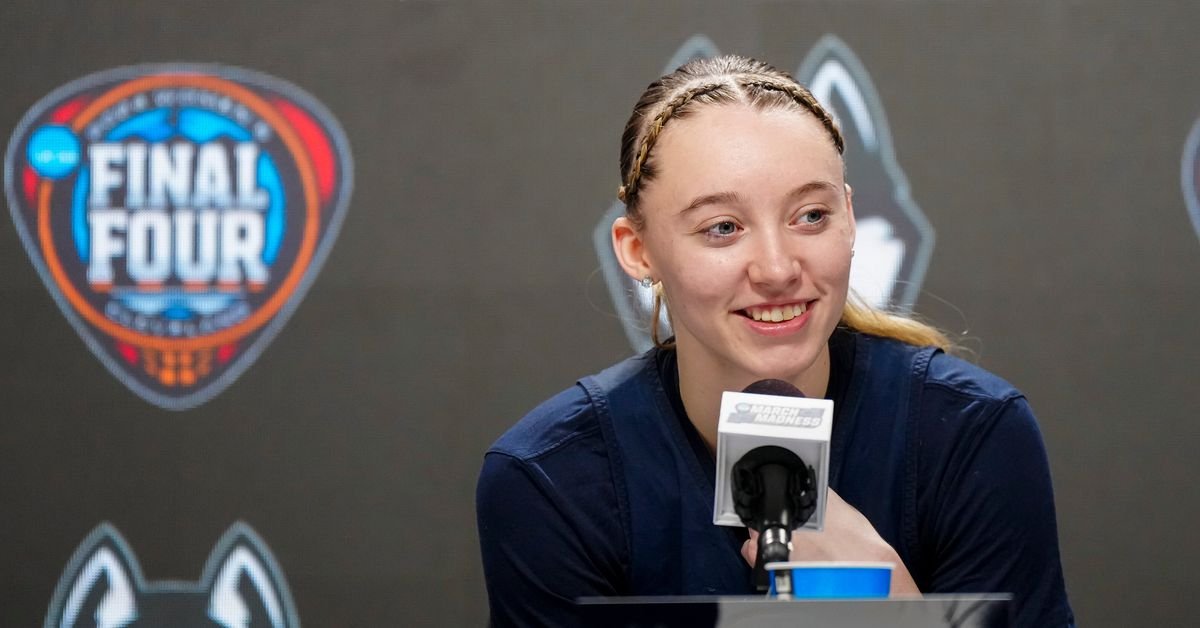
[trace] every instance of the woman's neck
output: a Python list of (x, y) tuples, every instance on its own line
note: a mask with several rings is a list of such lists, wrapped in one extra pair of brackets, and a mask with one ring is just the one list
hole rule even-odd
[[(708, 362), (699, 356), (690, 355), (684, 347), (676, 347), (680, 395), (687, 415), (701, 436), (711, 453), (715, 453), (716, 449), (721, 398), (724, 391), (741, 391), (752, 383), (763, 378)], [(811, 366), (797, 375), (786, 379), (810, 397), (821, 398), (826, 394), (830, 375), (830, 357), (827, 343)]]

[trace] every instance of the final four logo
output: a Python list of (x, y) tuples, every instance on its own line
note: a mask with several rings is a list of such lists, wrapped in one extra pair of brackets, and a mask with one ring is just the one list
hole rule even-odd
[(315, 277), (335, 239), (350, 197), (352, 170), (347, 142), (335, 119), (308, 94), (278, 79), (244, 70), (215, 66), (159, 65), (117, 69), (84, 77), (57, 90), (32, 107), (18, 126), (5, 154), (5, 186), (12, 216), (29, 255), (65, 315), (105, 366), (136, 394), (161, 407), (178, 410), (204, 403), (233, 382), (256, 358), (284, 324)]

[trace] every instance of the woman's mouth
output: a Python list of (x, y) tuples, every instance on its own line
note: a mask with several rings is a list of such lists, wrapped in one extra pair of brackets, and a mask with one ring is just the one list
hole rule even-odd
[(769, 306), (752, 306), (739, 312), (745, 316), (755, 321), (777, 323), (791, 320), (804, 315), (807, 310), (808, 302)]
[(815, 300), (787, 304), (754, 306), (738, 311), (745, 321), (748, 328), (757, 334), (774, 337), (791, 335), (805, 328), (812, 313)]

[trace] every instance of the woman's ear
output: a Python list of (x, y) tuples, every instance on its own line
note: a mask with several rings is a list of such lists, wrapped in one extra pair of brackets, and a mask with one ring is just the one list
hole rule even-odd
[(844, 184), (846, 204), (852, 247), (856, 236), (856, 226), (852, 202), (853, 190), (851, 186), (848, 183)]
[(642, 232), (627, 216), (621, 216), (614, 221), (611, 231), (614, 252), (623, 270), (637, 282), (646, 277), (653, 277), (652, 264), (648, 260)]

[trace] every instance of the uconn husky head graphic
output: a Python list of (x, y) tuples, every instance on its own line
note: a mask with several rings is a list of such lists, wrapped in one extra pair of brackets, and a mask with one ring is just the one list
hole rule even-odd
[(198, 582), (170, 581), (145, 581), (135, 556), (118, 532), (110, 524), (101, 524), (85, 539), (72, 558), (58, 585), (43, 628), (298, 628), (299, 624), (285, 580), (265, 544), (246, 524), (240, 522), (233, 525), (217, 543)]
[[(653, 346), (649, 325), (653, 314), (654, 293), (652, 288), (642, 286), (623, 272), (613, 250), (610, 230), (615, 220), (626, 212), (624, 204), (615, 200), (593, 230), (593, 240), (607, 287), (628, 339), (635, 350), (641, 352)], [(671, 58), (664, 69), (663, 74), (670, 73), (680, 66), (694, 59), (715, 57), (721, 53), (707, 37), (697, 34), (688, 39)], [(664, 309), (656, 323), (663, 330), (670, 329)]]
[[(909, 192), (908, 183), (895, 158), (890, 133), (880, 100), (864, 67), (848, 47), (836, 37), (827, 34), (811, 49), (795, 76), (838, 120), (846, 145), (848, 180), (854, 189), (854, 204), (857, 227), (856, 254), (851, 273), (851, 288), (871, 306), (905, 310), (911, 308), (919, 292), (934, 244), (934, 231)], [(639, 352), (652, 345), (649, 327), (653, 302), (653, 289), (641, 286), (622, 271), (611, 248), (610, 229), (614, 220), (625, 212), (624, 204), (615, 201), (595, 228), (593, 238), (608, 288), (630, 343)], [(669, 73), (690, 59), (720, 55), (714, 43), (699, 34), (688, 40), (669, 62), (663, 73)], [(668, 326), (664, 311), (657, 324), (665, 330)]]
[(1184, 198), (1194, 227), (1200, 237), (1200, 119), (1197, 119), (1186, 139), (1182, 158), (1181, 175), (1181, 181)]
[(904, 310), (911, 309), (917, 298), (933, 250), (934, 230), (911, 195), (907, 180), (896, 159), (889, 129), (881, 102), (868, 73), (849, 47), (834, 35), (825, 35), (812, 49), (796, 73), (796, 78), (808, 86), (814, 97), (830, 110), (839, 123), (846, 144), (845, 155), (848, 178), (854, 190), (854, 208), (857, 227), (855, 247), (856, 255), (851, 272), (851, 288), (870, 305)]
[(9, 144), (5, 164), (6, 192), (14, 221), (29, 256), (66, 317), (107, 368), (139, 396), (161, 407), (179, 410), (202, 404), (228, 386), (253, 362), (290, 316), (320, 269), (341, 224), (351, 189), (351, 162), (345, 138), (333, 117), (311, 97), (284, 81), (245, 70), (218, 66), (156, 65), (116, 69), (85, 77), (62, 87), (35, 105), (19, 124)]

